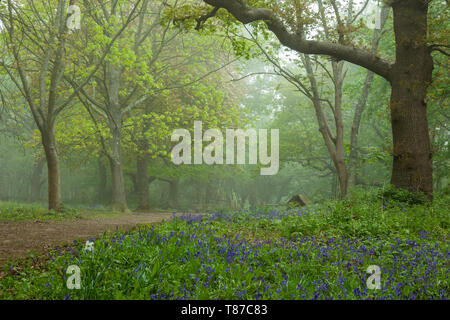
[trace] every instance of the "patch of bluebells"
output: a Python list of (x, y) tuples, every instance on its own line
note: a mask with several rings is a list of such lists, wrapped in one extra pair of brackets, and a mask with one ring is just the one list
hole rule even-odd
[(226, 212), (222, 211), (210, 213), (208, 216), (209, 219), (214, 220), (218, 220), (231, 222), (236, 222), (240, 220), (252, 221), (265, 219), (272, 220), (277, 219), (281, 219), (289, 216), (300, 217), (310, 213), (310, 210), (306, 208), (294, 208), (286, 210), (274, 209), (261, 208), (257, 208), (252, 210), (246, 209), (239, 211), (230, 211)]
[[(301, 218), (305, 211), (254, 210), (237, 213), (215, 213), (204, 216), (186, 214), (174, 215), (171, 221), (152, 227), (144, 227), (139, 230), (91, 240), (95, 242), (95, 250), (87, 253), (82, 250), (83, 243), (75, 243), (73, 248), (64, 251), (58, 250), (53, 253), (51, 262), (65, 268), (73, 263), (79, 265), (82, 271), (83, 290), (69, 291), (60, 285), (61, 278), (50, 265), (45, 287), (52, 288), (55, 296), (45, 296), (41, 298), (78, 299), (111, 299), (119, 297), (146, 299), (449, 299), (450, 250), (448, 239), (433, 239), (432, 234), (422, 233), (414, 240), (396, 238), (383, 240), (324, 236), (306, 236), (293, 239), (279, 238), (266, 240), (248, 239), (240, 235), (230, 236), (217, 234), (217, 230), (231, 223), (240, 223), (244, 219), (282, 219), (287, 216), (295, 215)], [(381, 290), (368, 290), (366, 283), (369, 276), (366, 272), (368, 265), (379, 265), (381, 269)]]

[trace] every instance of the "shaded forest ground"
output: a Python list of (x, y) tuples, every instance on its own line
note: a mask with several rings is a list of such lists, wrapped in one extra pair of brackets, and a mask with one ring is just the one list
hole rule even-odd
[(63, 246), (77, 239), (86, 241), (91, 237), (96, 237), (104, 232), (113, 231), (125, 231), (130, 230), (140, 224), (151, 224), (171, 219), (173, 213), (134, 213), (118, 215), (111, 217), (81, 218), (83, 219), (57, 221), (53, 220), (46, 221), (42, 221), (38, 219), (33, 221), (0, 221), (0, 266), (2, 266), (10, 260), (15, 260), (26, 257), (30, 251), (34, 253), (43, 253), (56, 246)]

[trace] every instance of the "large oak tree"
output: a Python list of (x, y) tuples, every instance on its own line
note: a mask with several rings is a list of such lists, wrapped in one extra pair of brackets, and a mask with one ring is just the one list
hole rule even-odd
[(336, 22), (336, 40), (309, 39), (304, 35), (307, 27), (313, 28), (311, 9), (305, 1), (296, 0), (284, 1), (207, 0), (202, 1), (211, 7), (207, 13), (196, 18), (199, 29), (206, 20), (217, 15), (224, 9), (240, 22), (246, 24), (261, 22), (277, 37), (281, 44), (299, 53), (329, 56), (336, 60), (344, 60), (367, 69), (389, 81), (391, 88), (390, 108), (393, 138), (393, 166), (391, 183), (397, 187), (416, 192), (423, 192), (431, 196), (433, 191), (432, 174), (432, 156), (427, 117), (427, 89), (432, 81), (433, 61), (431, 53), (434, 49), (442, 51), (443, 44), (431, 43), (427, 35), (429, 0), (388, 0), (384, 4), (393, 8), (393, 25), (395, 37), (395, 61), (387, 61), (377, 56), (373, 51), (359, 48), (346, 40), (346, 32), (339, 9), (339, 2), (333, 0), (328, 3), (333, 10)]

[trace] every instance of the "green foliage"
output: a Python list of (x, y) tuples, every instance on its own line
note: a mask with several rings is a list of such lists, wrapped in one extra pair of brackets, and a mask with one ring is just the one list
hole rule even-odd
[[(85, 251), (81, 242), (64, 250), (58, 249), (51, 252), (50, 260), (36, 264), (36, 257), (21, 265), (10, 265), (4, 269), (7, 274), (0, 281), (0, 299), (174, 299), (181, 298), (206, 299), (439, 299), (448, 298), (447, 264), (449, 215), (448, 210), (450, 200), (448, 196), (436, 197), (434, 204), (384, 209), (377, 193), (354, 192), (346, 201), (326, 203), (297, 211), (263, 208), (234, 212), (218, 212), (202, 218), (184, 215), (155, 226), (143, 226), (132, 232), (105, 235), (95, 241), (94, 251)], [(367, 275), (366, 270), (369, 265), (378, 265), (381, 269), (381, 290), (368, 290), (366, 286)], [(66, 289), (67, 276), (65, 271), (69, 265), (78, 265), (81, 270), (81, 290)]]
[[(248, 230), (255, 230), (256, 234), (251, 233), (252, 237), (270, 238), (273, 234), (294, 240), (300, 237), (310, 236), (319, 237), (340, 237), (344, 236), (354, 238), (369, 237), (381, 240), (392, 237), (406, 238), (419, 237), (421, 231), (434, 234), (440, 237), (448, 237), (450, 214), (447, 209), (450, 205), (450, 197), (444, 194), (436, 195), (433, 203), (413, 204), (405, 205), (405, 197), (399, 197), (400, 201), (391, 200), (388, 207), (380, 196), (384, 192), (380, 190), (371, 192), (359, 190), (354, 190), (346, 199), (339, 201), (326, 201), (321, 204), (317, 204), (301, 209), (285, 209), (275, 210), (270, 207), (262, 207), (255, 209), (258, 214), (273, 215), (281, 215), (285, 216), (281, 221), (271, 220), (261, 220), (253, 221), (252, 216), (247, 214), (243, 216), (237, 214), (235, 229), (231, 228), (233, 234), (243, 229), (237, 227), (243, 224), (250, 226)], [(265, 224), (261, 230), (261, 221)], [(298, 214), (303, 216), (299, 219)]]
[(425, 194), (421, 192), (416, 192), (414, 193), (404, 189), (399, 189), (392, 185), (390, 185), (381, 191), (378, 197), (384, 200), (388, 203), (390, 202), (399, 203), (405, 203), (409, 205), (420, 204), (425, 204), (428, 200)]
[(43, 221), (50, 220), (76, 219), (82, 217), (79, 211), (75, 209), (64, 206), (60, 211), (49, 210), (45, 208), (38, 204), (26, 204), (10, 202), (0, 202), (0, 221), (12, 221), (35, 220), (39, 220)]
[(311, 222), (305, 226), (311, 228), (317, 227), (316, 232), (338, 235), (357, 236), (355, 237), (366, 236), (373, 237), (381, 239), (396, 236), (405, 238), (414, 234), (418, 235), (420, 231), (425, 231), (434, 233), (440, 236), (446, 236), (448, 232), (449, 213), (445, 209), (449, 204), (449, 198), (437, 198), (433, 204), (426, 204), (410, 206), (405, 206), (404, 203), (391, 201), (390, 206), (386, 207), (381, 199), (379, 199), (379, 194), (362, 192), (358, 193), (354, 193), (347, 199), (341, 202), (333, 202), (328, 204), (328, 209), (321, 209), (311, 218)]

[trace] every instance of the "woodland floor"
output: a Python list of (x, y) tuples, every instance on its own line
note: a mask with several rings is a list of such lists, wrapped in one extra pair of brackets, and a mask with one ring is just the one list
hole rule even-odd
[(135, 213), (125, 214), (109, 218), (85, 218), (73, 220), (53, 221), (0, 221), (0, 267), (9, 261), (27, 257), (28, 252), (43, 253), (47, 252), (50, 248), (72, 244), (74, 240), (80, 239), (85, 241), (91, 237), (95, 237), (107, 231), (126, 231), (141, 224), (156, 223), (173, 218), (171, 213)]

